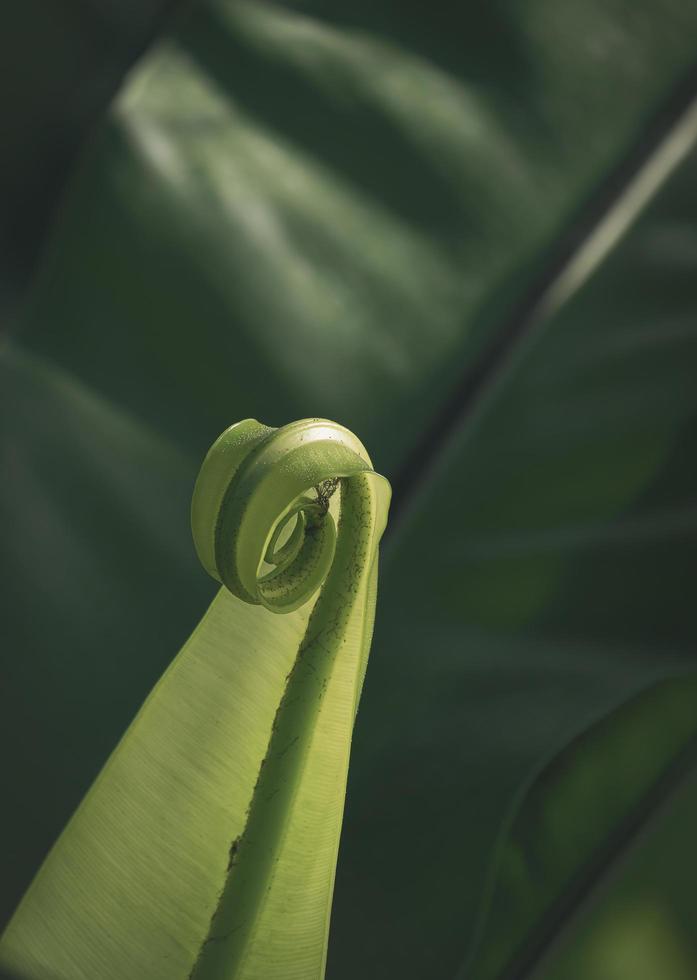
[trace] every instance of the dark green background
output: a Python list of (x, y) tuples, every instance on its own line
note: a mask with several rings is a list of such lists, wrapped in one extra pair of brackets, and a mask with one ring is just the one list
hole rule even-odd
[[(661, 962), (664, 980), (697, 974), (689, 779), (697, 748), (695, 415), (697, 407), (697, 126), (688, 114), (697, 78), (697, 11), (685, 3), (554, 0), (466, 3), (202, 3), (118, 7), (106, 2), (57, 6), (36, 2), (13, 13), (3, 41), (8, 69), (3, 196), (4, 301), (9, 329), (0, 364), (3, 569), (3, 915), (7, 915), (143, 698), (204, 610), (215, 588), (196, 563), (188, 531), (188, 503), (198, 463), (219, 430), (248, 415), (275, 426), (303, 416), (328, 416), (355, 429), (395, 488), (371, 663), (356, 732), (332, 930), (328, 978), (517, 978), (638, 977), (593, 950), (619, 947), (656, 907), (645, 962)], [(649, 183), (648, 207), (635, 206)]]

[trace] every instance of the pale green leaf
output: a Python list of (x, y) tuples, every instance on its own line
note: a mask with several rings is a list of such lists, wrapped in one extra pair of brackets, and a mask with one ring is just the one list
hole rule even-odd
[[(390, 485), (373, 471), (360, 443), (339, 426), (314, 420), (275, 431), (250, 420), (225, 431), (203, 464), (194, 499), (193, 519), (197, 548), (212, 563), (211, 572), (226, 583), (186, 645), (158, 683), (39, 872), (0, 943), (0, 964), (38, 979), (87, 980), (132, 977), (209, 980), (306, 980), (323, 977), (330, 911), (351, 736), (372, 631), (377, 583), (377, 546), (386, 521)], [(299, 531), (282, 546), (273, 532), (290, 515)], [(317, 499), (298, 495), (317, 486)], [(339, 482), (341, 500), (328, 498)], [(319, 557), (327, 548), (331, 567)], [(320, 586), (319, 599), (306, 598)]]

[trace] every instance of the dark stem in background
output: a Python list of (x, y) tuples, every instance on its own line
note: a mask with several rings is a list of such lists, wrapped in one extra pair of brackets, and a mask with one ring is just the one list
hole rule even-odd
[(427, 483), (448, 451), (450, 443), (478, 408), (484, 397), (498, 380), (513, 354), (544, 316), (545, 299), (578, 253), (652, 156), (670, 134), (673, 128), (697, 97), (697, 65), (695, 65), (650, 120), (644, 132), (624, 159), (590, 198), (571, 222), (566, 233), (560, 237), (549, 251), (543, 271), (508, 314), (500, 330), (492, 332), (492, 339), (472, 365), (467, 367), (404, 462), (391, 479), (393, 490), (390, 524), (385, 536), (388, 553), (391, 540), (398, 537), (404, 520), (421, 487)]

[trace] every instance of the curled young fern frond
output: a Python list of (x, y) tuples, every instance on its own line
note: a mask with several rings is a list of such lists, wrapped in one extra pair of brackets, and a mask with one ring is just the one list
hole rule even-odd
[(207, 455), (197, 481), (192, 507), (193, 540), (204, 567), (224, 585), (184, 648), (158, 683), (46, 860), (0, 942), (0, 965), (32, 980), (122, 980), (126, 977), (171, 980), (318, 980), (323, 977), (331, 900), (352, 728), (372, 633), (377, 577), (377, 552), (389, 505), (389, 483), (374, 472), (365, 448), (347, 429), (326, 420), (309, 419), (276, 430), (249, 419), (225, 430)]

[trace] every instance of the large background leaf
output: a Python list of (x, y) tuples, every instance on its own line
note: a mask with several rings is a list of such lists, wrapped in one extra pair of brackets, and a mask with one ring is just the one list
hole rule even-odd
[[(690, 122), (676, 122), (689, 99), (697, 13), (682, 3), (525, 2), (425, 8), (416, 5), (198, 4), (138, 67), (79, 161), (3, 366), (6, 541), (7, 780), (12, 805), (2, 817), (9, 842), (7, 912), (146, 693), (203, 610), (211, 590), (187, 540), (187, 502), (197, 462), (218, 430), (250, 414), (272, 425), (309, 414), (335, 417), (358, 432), (397, 489), (372, 662), (357, 731), (334, 918), (329, 976), (454, 976), (463, 969), (477, 922), (481, 944), (472, 968), (495, 977), (533, 933), (549, 942), (572, 878), (613, 862), (609, 842), (631, 809), (644, 805), (690, 733), (689, 690), (653, 702), (653, 684), (691, 670), (694, 471), (686, 448), (693, 438), (695, 187), (689, 159), (622, 245), (600, 266), (643, 202), (670, 175), (695, 136)], [(591, 767), (593, 789), (562, 813), (538, 893), (510, 875), (511, 853), (530, 859), (555, 791), (551, 762), (562, 750), (570, 782), (584, 779), (579, 737), (587, 728), (621, 742), (625, 716), (611, 713), (643, 691), (650, 701), (644, 737), (676, 720), (655, 754), (628, 751), (635, 771), (612, 806), (597, 805), (607, 767)], [(588, 807), (597, 815), (581, 848), (570, 833)], [(613, 773), (620, 782), (627, 760), (620, 750)]]

